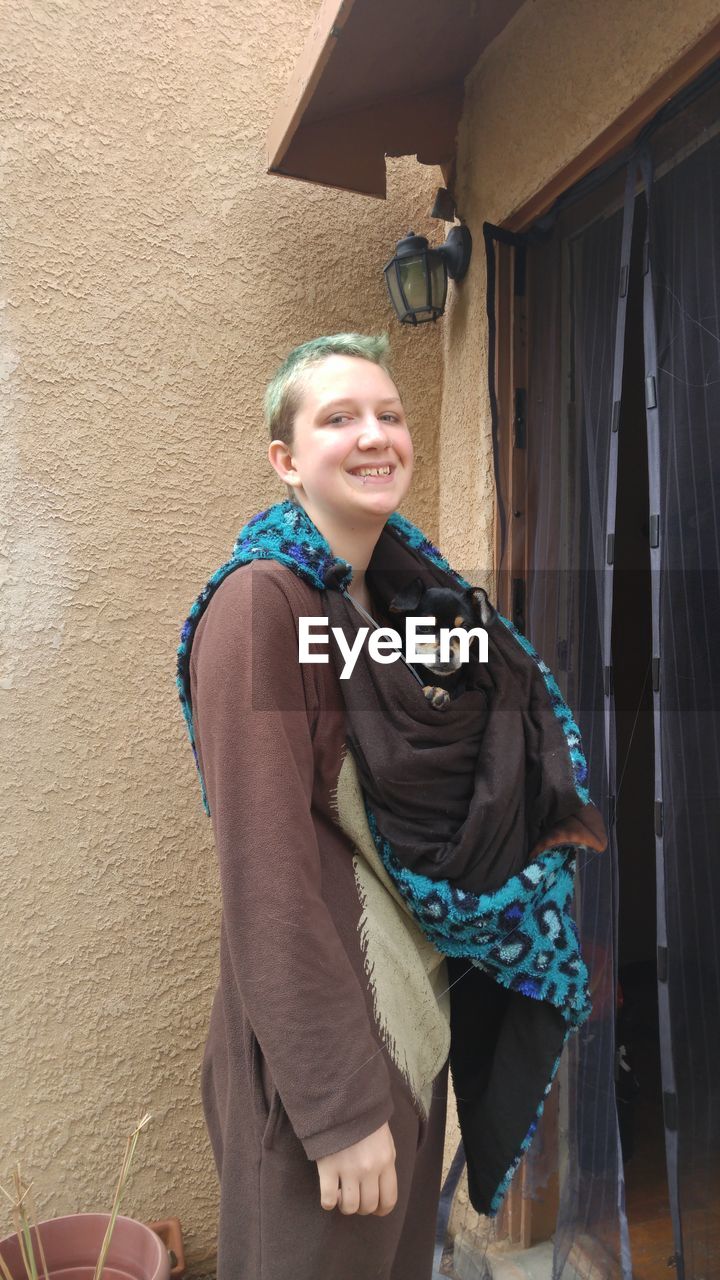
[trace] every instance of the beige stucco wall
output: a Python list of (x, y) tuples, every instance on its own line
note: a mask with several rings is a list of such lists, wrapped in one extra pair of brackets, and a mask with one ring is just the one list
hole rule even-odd
[[(8, 1186), (13, 1161), (20, 1159), (45, 1214), (110, 1207), (127, 1132), (147, 1107), (156, 1117), (140, 1144), (124, 1210), (141, 1218), (181, 1217), (193, 1272), (210, 1269), (214, 1248), (218, 1188), (198, 1096), (200, 1061), (217, 969), (218, 891), (214, 855), (173, 683), (179, 625), (197, 591), (228, 552), (238, 528), (253, 511), (285, 495), (266, 463), (260, 408), (265, 381), (292, 345), (324, 331), (391, 328), (397, 375), (416, 435), (417, 483), (406, 513), (436, 536), (436, 447), (441, 381), (441, 328), (401, 332), (387, 305), (381, 268), (409, 226), (434, 236), (443, 228), (426, 217), (440, 176), (409, 159), (391, 163), (387, 204), (269, 176), (264, 172), (266, 129), (316, 10), (315, 0), (253, 0), (205, 5), (185, 0), (69, 0), (61, 5), (15, 6), (5, 12), (2, 45), (2, 432), (0, 484), (3, 655), (0, 676), (3, 808), (0, 920), (3, 1031), (0, 1040), (0, 1182)], [(0, 1207), (0, 1237), (9, 1222)]]
[[(456, 188), (458, 212), (473, 232), (474, 252), (468, 276), (452, 293), (444, 322), (445, 369), (440, 438), (439, 540), (446, 554), (482, 583), (492, 564), (494, 485), (487, 375), (486, 269), (482, 229), (484, 221), (500, 224), (555, 176), (705, 33), (718, 17), (717, 0), (632, 0), (528, 0), (469, 74), (458, 142), (458, 178)], [(478, 1225), (461, 1185), (451, 1225), (475, 1231)]]

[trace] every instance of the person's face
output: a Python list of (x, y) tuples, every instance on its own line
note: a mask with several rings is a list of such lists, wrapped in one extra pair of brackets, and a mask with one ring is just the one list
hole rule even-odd
[(396, 386), (383, 368), (362, 358), (333, 355), (304, 373), (302, 399), (295, 418), (293, 443), (289, 448), (274, 440), (270, 447), (269, 458), (282, 479), (293, 486), (297, 498), (312, 517), (326, 515), (335, 521), (367, 517), (385, 520), (400, 505), (410, 488), (413, 466), (413, 445)]

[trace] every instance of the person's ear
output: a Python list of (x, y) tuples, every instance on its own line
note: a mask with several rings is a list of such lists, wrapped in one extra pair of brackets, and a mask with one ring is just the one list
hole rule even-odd
[(290, 448), (286, 443), (278, 439), (273, 439), (268, 448), (268, 458), (271, 465), (283, 483), (290, 486), (294, 489), (300, 487), (300, 478), (295, 468)]

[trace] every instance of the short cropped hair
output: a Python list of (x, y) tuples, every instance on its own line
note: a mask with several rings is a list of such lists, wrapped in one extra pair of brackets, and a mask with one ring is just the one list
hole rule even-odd
[(367, 335), (356, 333), (342, 333), (315, 338), (293, 349), (277, 370), (267, 387), (264, 400), (265, 419), (272, 439), (278, 439), (292, 448), (295, 417), (300, 406), (303, 388), (303, 375), (306, 370), (333, 355), (356, 357), (370, 361), (380, 366), (392, 377), (387, 358), (390, 343), (387, 334)]

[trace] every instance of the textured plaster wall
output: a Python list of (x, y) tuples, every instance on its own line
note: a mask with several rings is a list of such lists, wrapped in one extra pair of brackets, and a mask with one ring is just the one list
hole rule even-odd
[(390, 163), (387, 204), (265, 175), (265, 133), (317, 8), (315, 0), (247, 0), (199, 4), (184, 0), (66, 0), (7, 9), (2, 40), (2, 465), (0, 469), (2, 537), (0, 712), (4, 790), (0, 900), (3, 1032), (0, 1041), (0, 1183), (19, 1158), (45, 1215), (109, 1208), (128, 1131), (147, 1108), (155, 1118), (140, 1144), (123, 1209), (143, 1219), (180, 1216), (194, 1273), (212, 1268), (217, 1204), (216, 1178), (199, 1102), (199, 1071), (217, 964), (219, 896), (214, 854), (175, 692), (174, 665), (178, 628), (196, 592), (229, 551), (237, 529), (254, 510), (286, 495), (268, 468), (260, 409), (264, 383), (293, 344), (322, 332), (391, 327), (397, 377), (415, 433), (418, 477), (406, 513), (437, 536), (437, 435), (441, 390), (441, 327), (402, 332), (389, 313), (380, 269), (409, 225), (436, 238), (442, 227), (426, 218), (440, 174), (409, 159)]
[[(457, 195), (458, 211), (473, 232), (474, 251), (468, 276), (452, 293), (444, 322), (445, 367), (440, 442), (439, 542), (448, 557), (489, 586), (493, 559), (494, 484), (489, 400), (487, 394), (488, 331), (486, 313), (486, 273), (482, 228), (485, 220), (499, 225), (591, 142), (718, 19), (717, 0), (632, 0), (603, 0), (528, 0), (468, 76), (459, 138)], [(468, 1229), (480, 1244), (488, 1226), (479, 1227), (462, 1184), (453, 1209), (451, 1227)]]

